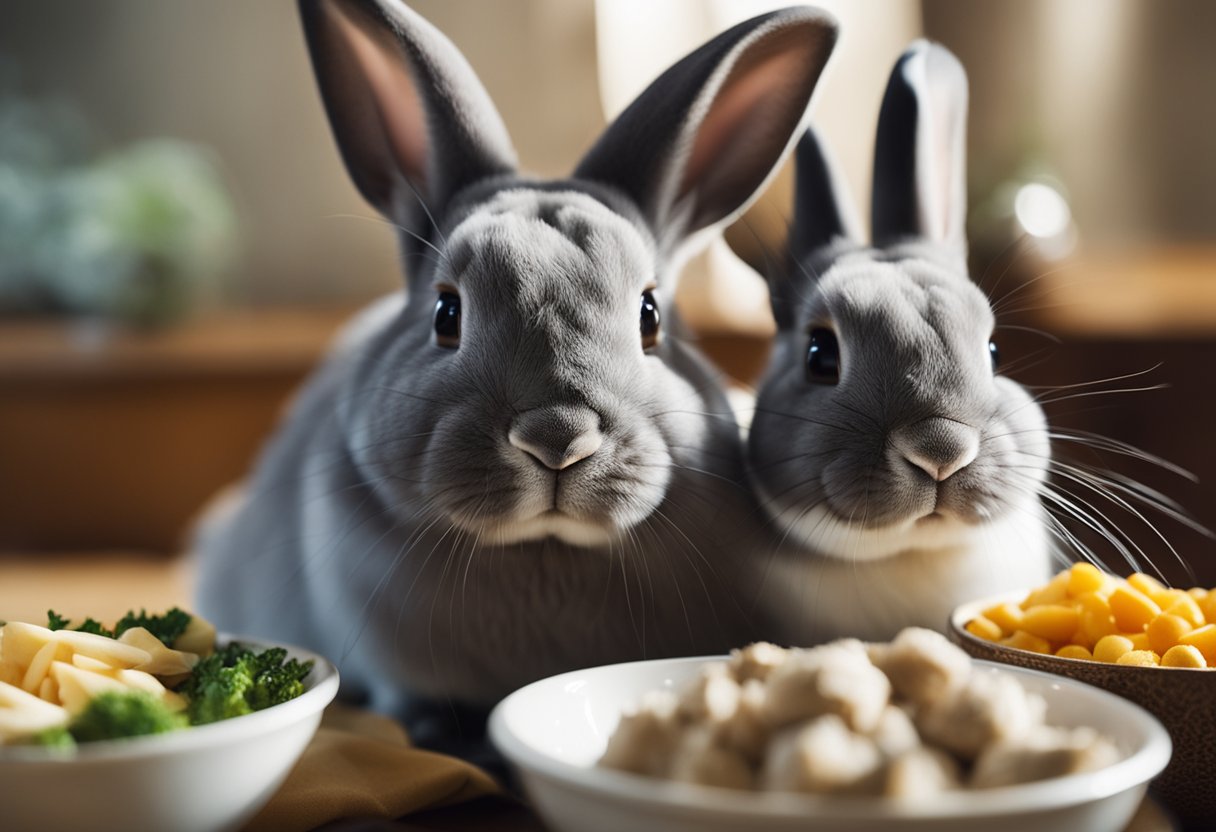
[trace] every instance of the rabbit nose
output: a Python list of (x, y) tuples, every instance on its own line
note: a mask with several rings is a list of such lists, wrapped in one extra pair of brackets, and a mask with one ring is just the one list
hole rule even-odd
[(945, 480), (974, 461), (979, 451), (979, 435), (977, 430), (965, 424), (943, 417), (931, 417), (894, 432), (891, 437), (893, 444), (906, 461), (924, 471), (934, 480), (940, 482)]
[(550, 469), (560, 471), (594, 454), (604, 441), (599, 428), (600, 419), (597, 413), (586, 407), (556, 406), (525, 411), (516, 417), (508, 433), (510, 443), (531, 456)]

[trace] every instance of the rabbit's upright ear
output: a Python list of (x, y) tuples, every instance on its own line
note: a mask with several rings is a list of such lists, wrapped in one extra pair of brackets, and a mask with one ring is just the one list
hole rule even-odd
[(660, 245), (670, 248), (699, 230), (729, 221), (743, 210), (774, 171), (801, 124), (813, 90), (836, 40), (836, 24), (827, 14), (809, 7), (794, 7), (762, 15), (731, 28), (669, 68), (620, 115), (581, 162), (574, 176), (615, 186), (634, 200), (652, 227), (661, 232)]
[(872, 232), (874, 244), (881, 246), (913, 238), (926, 239), (966, 255), (966, 124), (968, 100), (968, 81), (964, 70), (953, 54), (943, 47), (920, 39), (911, 45), (897, 61), (890, 78), (880, 112), (875, 153), (872, 208)]
[(452, 195), (477, 180), (515, 169), (516, 155), (503, 122), (469, 64), (451, 42), (432, 25), (397, 0), (300, 0), (300, 10), (317, 80), (339, 149), (352, 179), (364, 197), (384, 215), (409, 231), (429, 238), (430, 214), (440, 212)]
[(795, 156), (795, 198), (794, 215), (789, 234), (789, 254), (798, 260), (841, 241), (857, 241), (859, 236), (855, 210), (842, 176), (821, 137), (814, 127), (809, 127), (799, 141)]

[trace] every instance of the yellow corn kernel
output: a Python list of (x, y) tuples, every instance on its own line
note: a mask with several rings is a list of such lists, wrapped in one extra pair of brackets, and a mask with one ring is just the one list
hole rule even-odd
[(1108, 597), (1097, 592), (1089, 592), (1081, 595), (1074, 599), (1074, 603), (1078, 608), (1084, 612), (1092, 612), (1104, 615), (1110, 615), (1110, 607)]
[(1075, 598), (1088, 593), (1101, 591), (1106, 585), (1107, 577), (1102, 571), (1092, 564), (1087, 562), (1080, 562), (1073, 565), (1068, 572), (1069, 577), (1067, 588), (1067, 596)]
[(1007, 602), (995, 605), (983, 611), (982, 615), (999, 626), (1004, 634), (1011, 634), (1020, 628), (1024, 612), (1017, 604)]
[(1119, 629), (1125, 632), (1140, 632), (1161, 611), (1160, 607), (1146, 595), (1129, 586), (1119, 586), (1112, 593), (1109, 600), (1112, 614)]
[(1153, 595), (1166, 589), (1166, 587), (1153, 577), (1144, 573), (1136, 572), (1129, 576), (1126, 580), (1127, 584), (1137, 591), (1147, 596), (1152, 597)]
[(1028, 596), (1020, 605), (1023, 610), (1043, 604), (1059, 604), (1065, 602), (1068, 596), (1069, 572), (1061, 572), (1055, 576), (1044, 586), (1031, 591)]
[(1194, 587), (1186, 590), (1187, 594), (1197, 602), (1204, 600), (1208, 594), (1208, 590), (1201, 587)]
[(1173, 588), (1165, 588), (1161, 590), (1148, 595), (1149, 597), (1163, 609), (1166, 609), (1183, 598), (1188, 598), (1184, 590)]
[(1118, 630), (1113, 618), (1109, 613), (1087, 612), (1081, 614), (1081, 622), (1075, 637), (1077, 642), (1086, 646), (1092, 646), (1105, 636), (1117, 634)]
[(1005, 635), (1000, 626), (984, 616), (980, 615), (968, 622), (965, 628), (968, 632), (982, 639), (989, 641), (998, 641)]
[(1023, 630), (1017, 630), (1009, 637), (1001, 641), (1001, 644), (1012, 647), (1042, 654), (1052, 654), (1051, 645), (1047, 640)]
[(1078, 627), (1080, 619), (1080, 613), (1072, 607), (1055, 604), (1046, 604), (1029, 608), (1023, 616), (1022, 629), (1036, 636), (1055, 642), (1065, 642), (1072, 638)]
[(1160, 663), (1160, 657), (1154, 652), (1150, 650), (1132, 650), (1122, 655), (1116, 660), (1116, 664), (1128, 666), (1158, 666)]
[(1182, 636), (1194, 629), (1194, 625), (1186, 619), (1178, 615), (1170, 613), (1164, 613), (1151, 620), (1145, 632), (1149, 648), (1160, 654), (1164, 654), (1172, 647), (1178, 644)]
[(1190, 624), (1192, 628), (1202, 626), (1207, 623), (1204, 615), (1197, 602), (1189, 594), (1181, 593), (1180, 597), (1168, 606), (1163, 605), (1164, 614), (1173, 615), (1183, 618)]
[(1152, 649), (1146, 632), (1139, 632), (1137, 633), (1122, 633), (1132, 644), (1134, 650), (1142, 651)]
[(1172, 647), (1161, 656), (1161, 665), (1168, 667), (1199, 668), (1207, 668), (1207, 661), (1199, 649), (1191, 645), (1179, 644)]
[(1198, 602), (1200, 609), (1204, 616), (1206, 623), (1212, 623), (1216, 624), (1216, 590), (1211, 590)]
[(1086, 660), (1093, 660), (1094, 658), (1091, 652), (1083, 646), (1071, 644), (1062, 647), (1054, 653), (1057, 657)]
[(1216, 624), (1209, 624), (1193, 630), (1180, 638), (1179, 643), (1196, 647), (1202, 653), (1209, 665), (1216, 666)]
[(1123, 655), (1133, 650), (1133, 643), (1124, 636), (1115, 634), (1102, 637), (1095, 645), (1093, 652), (1094, 659), (1101, 662), (1114, 663)]

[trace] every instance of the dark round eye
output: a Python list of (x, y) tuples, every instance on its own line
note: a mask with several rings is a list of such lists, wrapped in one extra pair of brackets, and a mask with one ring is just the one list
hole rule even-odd
[(807, 356), (807, 377), (810, 382), (818, 384), (837, 384), (840, 376), (840, 363), (839, 346), (835, 333), (826, 328), (813, 328), (810, 334), (810, 340)]
[(642, 293), (640, 311), (640, 329), (643, 349), (648, 349), (657, 345), (660, 328), (660, 313), (653, 295), (649, 289)]
[(993, 372), (996, 372), (1000, 365), (1000, 356), (998, 348), (994, 341), (990, 341), (988, 346)]
[(452, 292), (440, 291), (435, 307), (434, 328), (438, 345), (450, 348), (454, 348), (459, 345), (461, 330), (461, 301), (460, 296)]

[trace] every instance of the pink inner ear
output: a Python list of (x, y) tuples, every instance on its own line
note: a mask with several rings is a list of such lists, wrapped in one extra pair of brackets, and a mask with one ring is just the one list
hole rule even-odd
[[(385, 145), (385, 151), (405, 177), (427, 197), (429, 141), (426, 113), (416, 85), (403, 60), (391, 58), (389, 52), (402, 49), (387, 31), (369, 32), (339, 12), (335, 15), (338, 26), (350, 52), (361, 71), (349, 74), (347, 83), (358, 84), (360, 75), (366, 80), (367, 88), (362, 97), (369, 97), (379, 124), (380, 142)], [(351, 95), (360, 94), (352, 89)]]
[(807, 77), (806, 50), (792, 42), (793, 37), (807, 37), (807, 32), (796, 30), (779, 33), (754, 46), (733, 66), (698, 129), (686, 162), (677, 195), (679, 199), (693, 191), (699, 193), (697, 213), (717, 209), (724, 217), (749, 198), (774, 166), (803, 114), (799, 107), (791, 106), (791, 99), (801, 95), (800, 82)]

